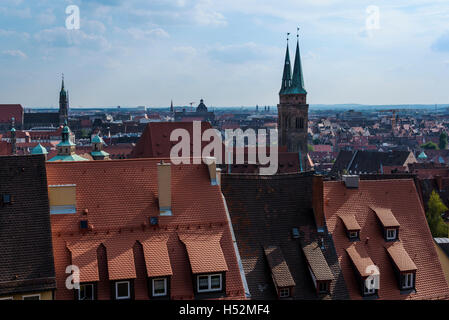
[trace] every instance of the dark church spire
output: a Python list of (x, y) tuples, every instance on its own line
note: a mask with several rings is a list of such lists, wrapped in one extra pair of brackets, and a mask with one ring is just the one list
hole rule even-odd
[(294, 64), (293, 73), (290, 92), (288, 93), (295, 94), (307, 94), (306, 90), (304, 88), (304, 84), (302, 68), (301, 61), (299, 45), (299, 28), (297, 28), (297, 42), (295, 58)]
[(279, 94), (286, 94), (291, 84), (291, 66), (289, 54), (288, 37), (290, 33), (287, 33), (287, 45), (285, 58), (283, 75), (281, 89)]
[(62, 79), (60, 95), (59, 102), (59, 119), (60, 125), (65, 123), (68, 119), (69, 100), (68, 95), (68, 91), (65, 90), (64, 79), (64, 74), (62, 74)]

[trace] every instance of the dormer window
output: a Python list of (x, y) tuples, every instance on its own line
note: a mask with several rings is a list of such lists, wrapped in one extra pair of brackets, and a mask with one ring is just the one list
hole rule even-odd
[(392, 241), (397, 240), (397, 230), (395, 229), (387, 229), (386, 232), (386, 239)]
[(385, 241), (395, 241), (399, 240), (399, 231), (400, 225), (393, 214), (391, 209), (385, 208), (376, 208), (372, 207), (371, 209), (375, 212), (382, 226)]
[(290, 297), (290, 288), (281, 288), (279, 291), (279, 297), (282, 298), (286, 298)]
[(352, 241), (356, 241), (360, 240), (360, 232), (361, 228), (356, 219), (354, 215), (341, 215), (340, 217), (345, 227), (346, 232), (349, 240)]
[(400, 290), (414, 290), (415, 286), (417, 267), (406, 251), (401, 242), (397, 241), (386, 245), (386, 249), (393, 264), (398, 284)]

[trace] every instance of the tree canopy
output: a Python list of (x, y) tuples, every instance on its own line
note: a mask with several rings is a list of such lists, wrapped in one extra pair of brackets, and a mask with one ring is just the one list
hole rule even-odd
[(442, 132), (439, 137), (439, 149), (443, 150), (447, 148), (448, 144), (448, 136), (446, 132)]
[(430, 196), (428, 203), (428, 209), (426, 215), (427, 220), (433, 237), (448, 237), (448, 225), (444, 221), (441, 215), (449, 209), (444, 205), (439, 195), (433, 190)]

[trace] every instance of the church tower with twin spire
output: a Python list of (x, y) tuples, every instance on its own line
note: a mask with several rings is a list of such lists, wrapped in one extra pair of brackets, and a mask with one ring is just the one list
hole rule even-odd
[(307, 142), (308, 134), (308, 111), (309, 107), (306, 100), (307, 93), (304, 88), (304, 84), (299, 45), (299, 33), (297, 37), (296, 51), (293, 69), (293, 73), (291, 73), (291, 68), (289, 52), (288, 39), (287, 44), (281, 88), (279, 93), (280, 101), (278, 105), (279, 146), (286, 146), (289, 152), (298, 152), (300, 163), (300, 170), (304, 171), (308, 170), (308, 146)]
[(68, 91), (65, 90), (64, 83), (64, 75), (62, 75), (62, 82), (60, 94), (59, 103), (59, 123), (60, 125), (64, 125), (68, 119), (69, 104), (69, 100)]

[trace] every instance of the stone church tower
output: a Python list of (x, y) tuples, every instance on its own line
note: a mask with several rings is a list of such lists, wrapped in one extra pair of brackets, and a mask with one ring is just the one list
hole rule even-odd
[(291, 152), (298, 152), (300, 161), (300, 168), (302, 172), (308, 170), (308, 146), (307, 142), (308, 132), (308, 111), (309, 107), (306, 101), (307, 92), (304, 88), (304, 85), (299, 46), (299, 35), (297, 41), (296, 52), (293, 70), (293, 74), (291, 74), (291, 68), (288, 43), (287, 45), (281, 89), (279, 93), (280, 99), (278, 107), (279, 146), (287, 146), (287, 150)]
[(68, 120), (69, 103), (69, 99), (68, 92), (65, 90), (64, 85), (64, 75), (62, 75), (62, 82), (60, 94), (59, 105), (59, 123), (60, 125), (64, 125)]

